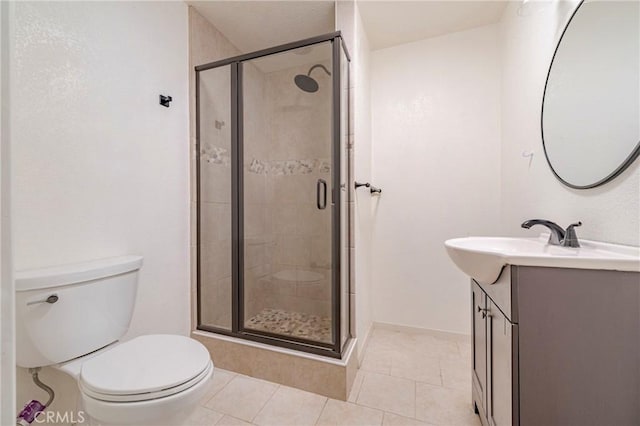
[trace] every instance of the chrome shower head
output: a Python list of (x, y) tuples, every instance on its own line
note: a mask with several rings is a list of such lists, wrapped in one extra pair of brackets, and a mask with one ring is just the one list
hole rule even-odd
[(316, 64), (311, 67), (306, 75), (300, 74), (295, 76), (294, 81), (297, 86), (302, 90), (309, 93), (313, 93), (317, 91), (319, 87), (317, 81), (310, 76), (311, 72), (316, 68), (321, 68), (330, 76), (331, 74), (326, 67), (320, 64)]

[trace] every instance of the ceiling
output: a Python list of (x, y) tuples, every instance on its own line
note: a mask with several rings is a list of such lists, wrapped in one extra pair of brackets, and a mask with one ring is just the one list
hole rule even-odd
[[(333, 32), (335, 27), (335, 2), (331, 0), (251, 0), (191, 1), (187, 0), (188, 4), (192, 6), (228, 38), (242, 53), (246, 53), (302, 39)], [(357, 0), (364, 27), (372, 49), (379, 49), (473, 28), (498, 22), (507, 4), (507, 0), (494, 1), (478, 0), (459, 1), (455, 0)], [(266, 59), (257, 65), (266, 72), (320, 60), (314, 56), (320, 52), (314, 52), (310, 55), (285, 55), (279, 58)]]
[(457, 1), (453, 0), (445, 1), (434, 1), (430, 0), (416, 1), (398, 1), (392, 0), (382, 1), (360, 0), (358, 4), (364, 27), (373, 50), (384, 48), (469, 29), (498, 22), (507, 4), (507, 1)]
[(303, 1), (234, 1), (186, 1), (228, 38), (242, 53), (246, 53), (335, 31), (334, 0), (320, 1), (315, 0)]

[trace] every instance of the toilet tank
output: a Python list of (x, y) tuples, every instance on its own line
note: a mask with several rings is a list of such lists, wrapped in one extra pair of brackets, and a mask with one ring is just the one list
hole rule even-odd
[(143, 261), (142, 256), (123, 256), (66, 265), (29, 270), (17, 271), (15, 275), (16, 295), (16, 353), (17, 365), (25, 368), (52, 365), (85, 355), (120, 339), (127, 332), (133, 312), (138, 281), (138, 273)]

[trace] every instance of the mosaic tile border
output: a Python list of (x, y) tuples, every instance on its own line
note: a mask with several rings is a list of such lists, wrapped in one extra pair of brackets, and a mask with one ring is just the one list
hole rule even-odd
[(325, 173), (330, 173), (331, 169), (331, 162), (327, 159), (307, 159), (264, 161), (253, 158), (248, 168), (249, 172), (260, 174), (280, 176), (290, 175), (309, 174), (314, 172)]
[(219, 164), (225, 166), (230, 166), (231, 156), (229, 151), (225, 148), (220, 147), (209, 144), (204, 144), (200, 152), (200, 158), (208, 163), (215, 164)]
[[(248, 168), (249, 173), (279, 176), (309, 174), (314, 172), (325, 173), (330, 173), (331, 169), (331, 162), (327, 159), (303, 159), (266, 161), (252, 158)], [(208, 163), (222, 165), (228, 167), (231, 163), (231, 156), (229, 150), (225, 148), (209, 144), (205, 144), (200, 151), (200, 158)]]

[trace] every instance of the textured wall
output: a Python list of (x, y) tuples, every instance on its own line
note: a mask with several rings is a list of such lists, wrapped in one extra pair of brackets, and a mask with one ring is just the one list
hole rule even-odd
[(469, 298), (468, 279), (448, 258), (443, 243), (450, 238), (472, 235), (496, 235), (500, 228), (500, 82), (498, 28), (494, 25), (374, 51), (372, 57), (373, 181), (384, 189), (376, 206), (373, 252), (373, 304), (375, 321), (462, 333), (469, 333)]
[[(15, 266), (17, 270), (127, 254), (144, 255), (144, 265), (141, 271), (135, 312), (127, 338), (146, 333), (188, 333), (188, 149), (187, 6), (176, 2), (152, 3), (20, 2), (16, 4), (16, 24), (12, 110), (14, 230)], [(53, 408), (64, 409), (75, 404), (73, 381), (48, 370), (41, 375), (59, 392)], [(35, 388), (24, 370), (19, 369), (18, 406), (33, 397), (43, 398), (43, 392)], [(174, 100), (169, 109), (158, 105), (159, 93), (172, 95)]]
[(10, 53), (10, 33), (9, 22), (10, 4), (3, 1), (0, 5), (0, 98), (1, 102), (0, 129), (0, 212), (1, 218), (0, 239), (1, 243), (0, 248), (0, 375), (2, 379), (0, 385), (0, 424), (8, 424), (14, 421), (13, 407), (15, 406), (15, 353), (14, 349), (15, 333), (14, 315), (15, 307), (15, 291), (12, 276), (11, 226), (10, 219), (10, 159), (9, 155), (10, 145), (9, 137), (10, 103), (10, 80), (9, 75)]
[[(640, 161), (636, 161), (621, 175), (613, 181), (595, 189), (575, 190), (562, 185), (554, 176), (544, 157), (540, 127), (541, 102), (547, 73), (554, 50), (565, 24), (576, 5), (575, 1), (561, 2), (534, 2), (523, 16), (518, 15), (519, 3), (510, 3), (504, 13), (501, 24), (502, 86), (501, 90), (502, 116), (502, 176), (501, 185), (502, 201), (503, 233), (509, 235), (533, 236), (538, 232), (520, 229), (520, 223), (527, 219), (540, 217), (555, 221), (564, 226), (581, 219), (583, 226), (577, 229), (579, 237), (596, 240), (635, 245), (640, 244)], [(529, 165), (529, 159), (522, 157), (522, 151), (534, 151), (534, 157)]]

